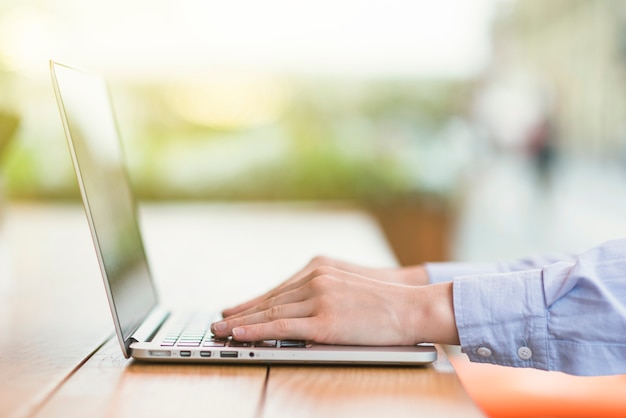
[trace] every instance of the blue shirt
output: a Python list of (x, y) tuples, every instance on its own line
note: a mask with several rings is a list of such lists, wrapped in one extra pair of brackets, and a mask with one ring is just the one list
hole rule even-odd
[(426, 268), (432, 283), (453, 280), (454, 312), (462, 349), (472, 361), (518, 367), (529, 367), (546, 370), (555, 370), (577, 375), (626, 374), (626, 238), (607, 242), (578, 255), (567, 255), (559, 257), (534, 257), (506, 263), (483, 264), (465, 263), (427, 263)]

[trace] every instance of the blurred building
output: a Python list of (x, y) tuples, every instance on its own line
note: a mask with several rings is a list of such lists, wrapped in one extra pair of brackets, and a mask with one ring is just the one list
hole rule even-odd
[(618, 156), (623, 157), (626, 149), (626, 55), (626, 2), (619, 0), (524, 0), (502, 3), (495, 23), (493, 38), (496, 52), (495, 59), (507, 62), (499, 64), (523, 70), (541, 80), (547, 88), (551, 103), (552, 127), (555, 133), (553, 140), (559, 151), (568, 155), (608, 159)]

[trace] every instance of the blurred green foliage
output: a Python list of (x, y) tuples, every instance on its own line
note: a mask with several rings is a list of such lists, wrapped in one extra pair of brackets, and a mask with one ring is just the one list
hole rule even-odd
[[(237, 126), (219, 126), (189, 120), (181, 111), (178, 96), (182, 86), (176, 83), (114, 84), (112, 90), (119, 125), (137, 194), (143, 199), (308, 200), (340, 199), (371, 200), (398, 198), (425, 192), (420, 180), (419, 165), (406, 158), (408, 152), (417, 153), (439, 139), (438, 133), (462, 110), (468, 86), (460, 83), (412, 80), (375, 81), (323, 80), (282, 80), (282, 100), (271, 119)], [(61, 125), (59, 121), (49, 129), (49, 135), (56, 139), (41, 147), (25, 130), (10, 152), (5, 171), (7, 193), (15, 198), (77, 199), (78, 190), (62, 135)], [(210, 95), (212, 91), (199, 89), (194, 99), (203, 104), (203, 94)], [(243, 94), (239, 102), (247, 104), (260, 98)], [(194, 86), (186, 83), (184, 88), (194, 93)], [(439, 190), (443, 196), (450, 190)]]

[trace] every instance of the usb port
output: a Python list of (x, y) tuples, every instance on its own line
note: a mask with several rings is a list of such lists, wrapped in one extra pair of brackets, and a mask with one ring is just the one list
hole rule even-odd
[(183, 357), (190, 357), (191, 355), (191, 351), (180, 351), (180, 356)]
[(171, 355), (171, 351), (167, 350), (150, 350), (149, 353), (150, 356), (155, 357), (170, 357)]
[(238, 356), (238, 352), (236, 351), (221, 351), (220, 353), (220, 357), (225, 358), (237, 358)]

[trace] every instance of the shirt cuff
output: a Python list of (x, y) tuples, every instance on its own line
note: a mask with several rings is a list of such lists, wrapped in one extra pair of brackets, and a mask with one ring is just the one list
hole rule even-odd
[(495, 273), (500, 272), (496, 263), (480, 263), (458, 262), (433, 262), (431, 263), (426, 263), (425, 268), (428, 274), (429, 282), (433, 284), (452, 281), (455, 277), (473, 275)]
[(471, 361), (517, 367), (529, 367), (547, 370), (549, 365), (547, 323), (541, 270), (529, 270), (518, 272), (457, 277), (453, 280), (454, 313), (461, 344), (462, 351), (468, 355)]

